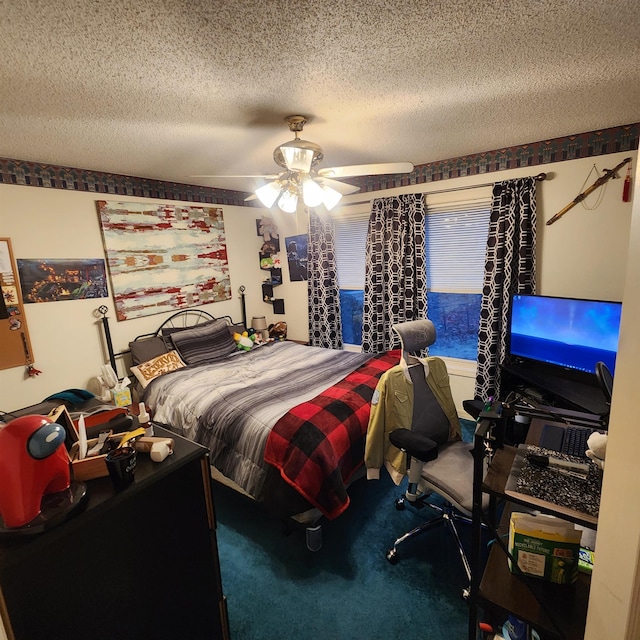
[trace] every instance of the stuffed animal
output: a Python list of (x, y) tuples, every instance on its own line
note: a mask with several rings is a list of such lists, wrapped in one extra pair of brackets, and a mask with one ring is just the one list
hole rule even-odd
[(587, 441), (588, 450), (586, 451), (586, 455), (592, 460), (593, 460), (600, 469), (604, 469), (606, 451), (608, 436), (607, 434), (603, 434), (599, 432), (594, 432), (589, 437)]
[(250, 335), (246, 330), (241, 334), (236, 332), (233, 336), (238, 348), (242, 350), (249, 351), (253, 347), (255, 339), (255, 333)]
[(268, 329), (269, 333), (269, 337), (278, 340), (286, 340), (287, 336), (287, 322), (281, 321), (274, 324), (269, 325)]

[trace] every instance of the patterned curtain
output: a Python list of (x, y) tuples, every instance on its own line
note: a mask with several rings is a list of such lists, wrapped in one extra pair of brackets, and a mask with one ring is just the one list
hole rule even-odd
[(394, 197), (373, 200), (366, 245), (365, 278), (362, 347), (362, 352), (377, 353), (399, 347), (399, 340), (391, 328), (394, 323), (426, 318), (427, 300), (425, 247), (425, 209), (423, 194), (408, 194)]
[(309, 209), (308, 269), (309, 331), (309, 345), (337, 349), (343, 349), (339, 291), (335, 255), (334, 230), (330, 220), (326, 220), (317, 215), (314, 210)]
[(507, 353), (508, 322), (511, 296), (515, 293), (535, 294), (536, 282), (536, 204), (535, 181), (532, 177), (494, 183), (485, 266), (478, 344), (478, 360), (475, 390), (475, 398), (484, 400), (500, 396), (500, 365), (504, 364)]

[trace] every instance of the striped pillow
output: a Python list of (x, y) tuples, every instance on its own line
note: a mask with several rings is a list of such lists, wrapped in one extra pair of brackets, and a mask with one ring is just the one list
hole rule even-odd
[(183, 360), (189, 365), (209, 361), (224, 359), (236, 351), (236, 344), (228, 329), (228, 325), (225, 319), (219, 319), (201, 326), (197, 326), (174, 333), (171, 337), (175, 346)]

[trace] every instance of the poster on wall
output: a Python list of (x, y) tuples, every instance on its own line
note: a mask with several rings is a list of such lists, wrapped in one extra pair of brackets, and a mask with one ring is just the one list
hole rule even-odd
[(33, 363), (31, 345), (22, 300), (16, 266), (9, 238), (0, 238), (0, 363), (0, 369), (6, 369), (19, 366), (26, 366), (28, 371)]
[(23, 303), (33, 303), (108, 297), (104, 259), (17, 259)]
[(222, 208), (183, 205), (130, 202), (98, 201), (97, 204), (117, 318), (123, 320), (230, 299), (231, 292)]
[(307, 235), (303, 234), (285, 238), (285, 243), (287, 250), (287, 258), (289, 267), (290, 281), (298, 281), (307, 280)]

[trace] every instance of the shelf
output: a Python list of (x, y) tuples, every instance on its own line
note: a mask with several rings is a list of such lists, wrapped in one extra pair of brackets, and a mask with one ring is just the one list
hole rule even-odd
[[(591, 577), (580, 572), (574, 585), (558, 585), (544, 580), (513, 574), (509, 570), (507, 554), (498, 541), (492, 544), (484, 569), (480, 571), (480, 521), (487, 517), (480, 514), (481, 495), (485, 493), (491, 496), (493, 505), (502, 500), (506, 505), (497, 531), (506, 545), (511, 511), (525, 511), (538, 510), (588, 528), (596, 528), (597, 520), (589, 515), (523, 494), (506, 491), (507, 483), (518, 448), (511, 446), (496, 449), (486, 471), (482, 466), (485, 440), (494, 444), (495, 429), (505, 427), (501, 419), (492, 418), (479, 421), (474, 442), (474, 475), (474, 563), (472, 567), (472, 591), (470, 605), (469, 639), (475, 640), (477, 636), (478, 606), (490, 611), (497, 610), (503, 619), (510, 613), (529, 624), (540, 633), (540, 639), (583, 640)], [(487, 515), (491, 521), (493, 512)]]
[[(493, 543), (480, 585), (478, 597), (480, 602), (513, 614), (532, 625), (540, 632), (555, 638), (566, 638), (566, 640), (582, 640), (584, 633), (590, 585), (590, 577), (582, 573), (578, 573), (578, 579), (574, 585), (558, 585), (538, 579), (514, 575), (509, 570), (507, 556), (497, 543)], [(509, 519), (512, 508), (506, 508), (498, 532), (504, 534), (508, 533)], [(540, 602), (544, 603), (546, 610), (541, 606)], [(558, 629), (554, 625), (552, 620), (556, 622)]]

